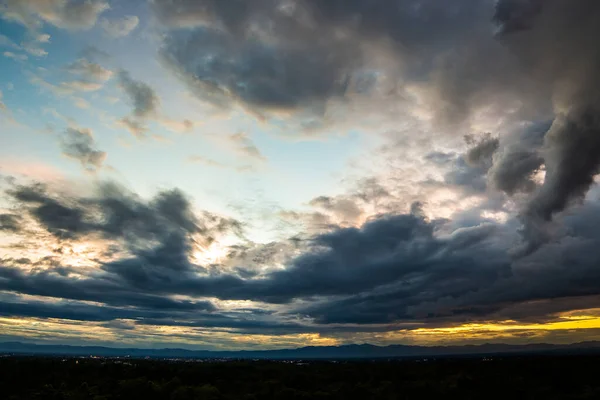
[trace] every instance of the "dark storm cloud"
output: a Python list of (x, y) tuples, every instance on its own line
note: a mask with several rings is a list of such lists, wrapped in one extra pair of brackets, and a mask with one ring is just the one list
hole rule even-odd
[(92, 226), (85, 221), (83, 210), (68, 204), (63, 204), (53, 198), (48, 196), (45, 185), (40, 184), (29, 186), (19, 186), (8, 191), (7, 194), (23, 205), (23, 211), (30, 214), (33, 218), (40, 222), (49, 232), (58, 238), (63, 238), (68, 239), (75, 238), (92, 230)]
[(51, 268), (44, 270), (34, 270), (28, 273), (10, 266), (0, 266), (1, 290), (17, 293), (61, 299), (97, 302), (117, 307), (138, 307), (156, 310), (209, 310), (213, 308), (212, 303), (205, 301), (173, 300), (168, 297), (134, 290), (111, 279), (107, 276), (96, 278), (91, 277), (83, 279), (71, 278), (58, 269)]
[(600, 3), (592, 0), (578, 0), (567, 2), (558, 0), (540, 1), (523, 1), (506, 0), (498, 2), (496, 19), (504, 32), (500, 39), (538, 79), (551, 88), (557, 113), (553, 124), (545, 139), (544, 157), (546, 169), (546, 178), (543, 186), (533, 197), (523, 214), (525, 235), (528, 242), (526, 251), (534, 250), (545, 240), (544, 224), (573, 201), (580, 198), (587, 192), (600, 165), (600, 137), (599, 133), (600, 81), (600, 51), (593, 38), (600, 34)]
[(545, 135), (552, 123), (544, 123), (532, 124), (516, 135), (507, 139), (508, 143), (499, 150), (494, 158), (493, 166), (488, 175), (489, 179), (494, 187), (510, 195), (520, 192), (531, 192), (536, 188), (536, 184), (532, 179), (532, 175), (542, 167), (544, 163), (543, 154), (541, 148), (543, 144)]
[(494, 20), (500, 24), (500, 33), (505, 34), (515, 33), (522, 30), (526, 30), (532, 28), (532, 21), (542, 10), (544, 0), (502, 0), (498, 2), (497, 0)]
[[(534, 256), (514, 262), (504, 259), (493, 251), (474, 243), (464, 259), (453, 256), (430, 268), (423, 268), (399, 281), (391, 281), (388, 286), (340, 299), (331, 299), (310, 305), (301, 312), (316, 318), (318, 323), (357, 323), (361, 324), (388, 323), (400, 321), (419, 321), (434, 324), (480, 320), (514, 319), (519, 320), (552, 318), (553, 313), (580, 308), (592, 308), (600, 305), (598, 280), (600, 275), (595, 266), (600, 260), (593, 249), (599, 244), (595, 233), (576, 228), (575, 221), (566, 221), (575, 237), (566, 236), (559, 242), (548, 245)], [(468, 243), (472, 240), (480, 240), (479, 227), (470, 232), (459, 242)], [(588, 209), (575, 219), (580, 223), (596, 211)], [(404, 266), (404, 259), (398, 258), (397, 267)]]
[[(297, 35), (301, 33), (311, 38), (319, 37), (309, 33), (308, 27), (317, 28), (323, 33), (335, 36), (335, 31), (330, 27), (347, 28), (369, 38), (388, 37), (408, 47), (414, 52), (424, 52), (442, 45), (446, 42), (453, 42), (468, 35), (469, 30), (474, 26), (487, 23), (484, 17), (492, 17), (493, 2), (473, 0), (458, 0), (450, 6), (435, 0), (381, 0), (366, 2), (360, 0), (336, 1), (305, 0), (296, 2), (285, 2), (277, 0), (240, 1), (226, 2), (211, 0), (153, 0), (152, 4), (156, 17), (164, 24), (170, 26), (214, 26), (233, 32), (237, 37), (251, 33), (257, 23), (269, 23), (271, 28), (282, 34), (285, 40), (305, 40)], [(429, 28), (435, 26), (435, 31)]]
[[(11, 309), (32, 317), (38, 309), (41, 317), (53, 312), (56, 317), (96, 320), (108, 320), (112, 318), (166, 318), (180, 312), (213, 311), (214, 307), (209, 301), (172, 299), (170, 295), (176, 293), (168, 288), (172, 282), (180, 282), (204, 270), (189, 260), (194, 243), (198, 241), (206, 246), (220, 232), (241, 230), (239, 223), (206, 213), (194, 214), (187, 198), (177, 190), (159, 192), (151, 201), (144, 201), (133, 194), (113, 184), (101, 185), (96, 196), (84, 197), (65, 196), (52, 191), (43, 185), (15, 186), (7, 192), (24, 214), (34, 219), (45, 229), (64, 242), (75, 239), (99, 237), (114, 242), (122, 256), (116, 261), (108, 263), (95, 260), (106, 273), (73, 277), (79, 271), (50, 263), (43, 263), (29, 272), (15, 267), (32, 262), (5, 259), (0, 268), (0, 290), (9, 292), (77, 301), (91, 301), (111, 306), (103, 317), (101, 310), (83, 305), (76, 309), (80, 316), (69, 314), (74, 309), (72, 305), (50, 307), (13, 305)], [(159, 289), (152, 286), (155, 280), (161, 280)]]
[[(100, 269), (90, 274), (54, 263), (41, 264), (31, 269), (20, 269), (31, 261), (4, 259), (0, 268), (0, 290), (6, 293), (63, 299), (62, 303), (51, 305), (39, 304), (34, 301), (11, 300), (3, 315), (37, 316), (98, 321), (133, 318), (137, 323), (232, 328), (245, 332), (289, 332), (328, 331), (340, 323), (363, 325), (403, 322), (434, 325), (499, 318), (528, 319), (552, 319), (554, 313), (580, 303), (583, 297), (588, 298), (590, 306), (600, 305), (600, 273), (596, 267), (600, 261), (596, 248), (600, 245), (595, 228), (600, 221), (597, 203), (582, 205), (571, 215), (560, 220), (565, 228), (560, 240), (545, 245), (544, 250), (517, 260), (510, 259), (507, 252), (513, 244), (515, 221), (506, 224), (484, 222), (442, 233), (451, 221), (427, 220), (416, 205), (412, 214), (379, 216), (357, 228), (338, 228), (315, 236), (301, 248), (302, 254), (280, 259), (287, 268), (258, 273), (248, 267), (249, 257), (258, 256), (268, 265), (284, 246), (269, 243), (264, 250), (241, 248), (231, 268), (223, 269), (197, 265), (190, 260), (194, 239), (209, 243), (218, 232), (240, 229), (238, 223), (204, 213), (193, 213), (185, 196), (179, 191), (164, 191), (149, 201), (143, 201), (133, 194), (113, 185), (104, 186), (96, 196), (76, 198), (60, 196), (39, 185), (14, 187), (9, 193), (25, 216), (34, 218), (51, 232), (61, 238), (102, 237), (116, 241), (128, 253), (112, 260), (98, 261)], [(217, 310), (206, 298), (229, 300), (248, 300), (287, 305), (271, 316), (252, 311), (232, 317), (222, 310)], [(287, 320), (295, 315), (314, 320), (317, 325)], [(106, 304), (106, 312), (79, 302), (89, 301)], [(319, 197), (318, 201), (327, 207), (332, 199)], [(526, 305), (532, 302), (540, 305), (536, 309)], [(301, 307), (294, 301), (303, 300)]]
[[(469, 264), (468, 249), (486, 241), (492, 231), (486, 226), (478, 230), (478, 235), (464, 231), (444, 240), (434, 237), (434, 226), (418, 215), (402, 215), (380, 218), (366, 224), (361, 229), (353, 228), (341, 229), (314, 237), (310, 251), (293, 259), (285, 270), (276, 271), (255, 279), (246, 279), (226, 273), (207, 273), (189, 261), (191, 244), (187, 234), (200, 231), (192, 215), (188, 214), (184, 199), (175, 193), (168, 193), (157, 196), (149, 209), (137, 202), (128, 205), (126, 201), (105, 191), (103, 198), (93, 202), (102, 214), (102, 225), (84, 221), (84, 212), (79, 209), (53, 214), (55, 219), (43, 218), (38, 220), (52, 231), (65, 230), (65, 226), (73, 226), (72, 236), (95, 231), (110, 238), (123, 238), (132, 256), (101, 264), (104, 276), (74, 281), (67, 276), (43, 273), (24, 274), (15, 272), (3, 288), (24, 293), (83, 300), (82, 296), (102, 291), (113, 293), (120, 299), (122, 292), (133, 295), (170, 295), (181, 294), (229, 299), (250, 299), (279, 303), (301, 298), (350, 294), (369, 290), (410, 276), (439, 268), (445, 263)], [(38, 208), (46, 204), (55, 204), (38, 188), (23, 189), (14, 194), (34, 205), (28, 210), (36, 218), (39, 213)], [(494, 265), (492, 256), (487, 253), (486, 258), (489, 265)], [(230, 229), (226, 222), (223, 227), (214, 229)], [(85, 203), (90, 207), (93, 201), (86, 199)], [(61, 215), (67, 216), (66, 221), (61, 221)], [(132, 229), (127, 227), (132, 224), (138, 225)], [(142, 208), (134, 211), (132, 205)]]
[(583, 198), (594, 181), (594, 177), (600, 170), (600, 113), (590, 111), (582, 115), (576, 114), (563, 117), (557, 117), (546, 138), (547, 151), (545, 152), (546, 168), (546, 177), (544, 184), (531, 200), (524, 213), (525, 225), (524, 232), (531, 246), (537, 247), (540, 240), (544, 240), (543, 231), (538, 224), (551, 220), (554, 214), (565, 209), (570, 202)]
[[(239, 288), (249, 298), (278, 302), (294, 297), (316, 300), (298, 312), (316, 318), (319, 323), (390, 323), (400, 321), (422, 321), (430, 323), (459, 322), (476, 319), (492, 319), (499, 315), (523, 318), (518, 309), (533, 301), (543, 303), (536, 312), (538, 318), (547, 317), (558, 309), (550, 304), (560, 302), (564, 311), (568, 304), (577, 304), (582, 296), (596, 296), (600, 295), (599, 274), (595, 266), (600, 260), (593, 250), (599, 243), (592, 226), (597, 220), (596, 205), (580, 208), (577, 214), (564, 221), (570, 230), (561, 240), (545, 247), (543, 252), (520, 260), (510, 260), (506, 252), (512, 245), (514, 224), (489, 223), (458, 229), (448, 236), (434, 233), (445, 222), (427, 221), (417, 214), (384, 217), (367, 223), (360, 229), (352, 228), (340, 229), (314, 238), (315, 249), (297, 257), (289, 263), (287, 269), (271, 273), (265, 279), (245, 281)], [(237, 291), (223, 292), (220, 296), (240, 297)]]
[(22, 211), (29, 214), (46, 229), (58, 237), (79, 237), (94, 233), (99, 234), (106, 239), (123, 241), (129, 251), (139, 248), (146, 249), (145, 242), (156, 242), (171, 246), (176, 239), (186, 242), (190, 240), (187, 235), (198, 234), (209, 243), (213, 239), (213, 235), (230, 230), (241, 232), (241, 225), (237, 221), (218, 217), (206, 212), (199, 215), (194, 214), (188, 199), (180, 190), (162, 191), (149, 201), (145, 201), (122, 187), (111, 183), (100, 184), (95, 197), (72, 197), (50, 192), (46, 186), (41, 184), (27, 185), (18, 185), (8, 190), (7, 194), (21, 205)]
[[(398, 215), (383, 217), (367, 223), (361, 229), (353, 228), (345, 228), (317, 236), (314, 240), (315, 249), (300, 256), (291, 262), (286, 270), (276, 271), (269, 275), (269, 281), (259, 282), (261, 290), (256, 294), (264, 296), (271, 296), (271, 301), (281, 301), (285, 298), (340, 295), (348, 295), (372, 290), (379, 287), (420, 275), (426, 275), (445, 264), (460, 263), (469, 264), (465, 256), (469, 248), (485, 242), (489, 235), (487, 228), (480, 229), (478, 238), (468, 241), (462, 233), (448, 239), (439, 239), (434, 236), (434, 225), (415, 215)], [(488, 254), (488, 265), (496, 267), (501, 263), (501, 256)]]
[[(136, 250), (133, 257), (102, 264), (104, 274), (75, 279), (66, 274), (57, 273), (52, 269), (28, 272), (10, 267), (0, 268), (0, 289), (17, 293), (75, 300), (98, 301), (114, 306), (126, 306), (147, 307), (151, 309), (197, 307), (196, 303), (171, 300), (169, 295), (186, 295), (227, 299), (247, 299), (279, 303), (301, 298), (348, 295), (366, 292), (394, 282), (417, 279), (432, 274), (442, 280), (449, 280), (448, 272), (478, 271), (481, 276), (495, 277), (504, 261), (501, 254), (486, 254), (487, 267), (475, 266), (471, 258), (475, 255), (468, 250), (486, 242), (492, 231), (487, 227), (478, 228), (476, 233), (462, 231), (446, 239), (434, 238), (432, 225), (415, 215), (401, 215), (382, 218), (368, 223), (360, 229), (348, 228), (317, 236), (314, 240), (315, 249), (295, 258), (285, 270), (276, 271), (255, 279), (244, 279), (225, 273), (210, 275), (203, 274), (201, 269), (194, 268), (188, 259), (187, 242), (173, 233), (153, 248)], [(482, 285), (481, 281), (474, 279), (469, 285)]]
[(109, 321), (117, 319), (150, 319), (171, 318), (179, 313), (185, 315), (184, 312), (193, 311), (197, 315), (205, 311), (215, 310), (210, 303), (201, 304), (196, 307), (180, 307), (174, 306), (170, 308), (165, 308), (155, 307), (154, 303), (145, 305), (149, 309), (139, 308), (124, 308), (105, 306), (98, 306), (82, 303), (72, 301), (55, 303), (37, 302), (8, 302), (4, 301), (0, 314), (4, 316), (12, 316), (46, 318), (52, 318), (87, 321)]
[(205, 28), (200, 28), (190, 31), (185, 30), (172, 32), (168, 35), (161, 51), (162, 58), (173, 71), (186, 82), (197, 95), (222, 105), (238, 100), (253, 107), (273, 109), (287, 109), (302, 106), (319, 107), (320, 102), (330, 97), (343, 95), (347, 87), (349, 66), (356, 61), (357, 56), (351, 49), (333, 51), (337, 43), (302, 43), (298, 46), (282, 49), (251, 39), (242, 39), (242, 43), (220, 30)]
[(502, 159), (495, 167), (491, 178), (497, 188), (511, 195), (518, 191), (529, 192), (533, 191), (536, 185), (532, 178), (532, 174), (538, 170), (543, 165), (544, 159), (536, 152), (522, 149), (508, 152), (502, 155)]
[(519, 68), (506, 56), (506, 52), (494, 38), (492, 20), (495, 2), (485, 0), (481, 1), (461, 0), (450, 2), (431, 0), (420, 0), (340, 1), (324, 2), (316, 0), (302, 1), (319, 22), (317, 26), (328, 26), (349, 31), (358, 41), (363, 40), (374, 43), (382, 40), (391, 45), (388, 49), (388, 54), (401, 65), (400, 71), (387, 71), (388, 75), (397, 73), (400, 81), (421, 85), (425, 83), (429, 95), (427, 100), (438, 122), (443, 129), (456, 126), (468, 118), (472, 108), (492, 103), (515, 88), (526, 87), (524, 82), (516, 83), (515, 76)]
[(247, 310), (219, 312), (207, 303), (209, 307), (160, 309), (152, 308), (123, 308), (107, 306), (97, 306), (74, 301), (63, 301), (56, 303), (3, 301), (3, 306), (0, 310), (0, 315), (10, 317), (52, 318), (81, 321), (106, 322), (105, 326), (113, 328), (132, 329), (137, 325), (175, 326), (208, 329), (223, 329), (232, 330), (246, 334), (281, 334), (305, 332), (309, 332), (314, 329), (301, 323), (275, 319), (270, 313), (263, 313), (259, 310)]
[(89, 171), (94, 172), (102, 167), (103, 163), (107, 156), (106, 152), (98, 150), (92, 133), (89, 129), (77, 128), (67, 128), (62, 138), (61, 147), (62, 145), (63, 154), (80, 162), (83, 167)]
[[(448, 53), (462, 41), (483, 36), (475, 33), (492, 32), (493, 3), (487, 1), (459, 0), (448, 6), (445, 2), (408, 0), (364, 2), (360, 1), (333, 2), (311, 1), (288, 2), (273, 0), (228, 2), (177, 0), (156, 0), (152, 2), (156, 17), (169, 28), (161, 53), (168, 66), (201, 97), (222, 104), (236, 99), (255, 109), (293, 109), (306, 108), (318, 111), (328, 99), (343, 97), (350, 87), (360, 87), (361, 77), (365, 75), (361, 68), (370, 68), (365, 51), (367, 44), (374, 49), (391, 41), (395, 58), (401, 60), (405, 75), (403, 79), (420, 80), (436, 69), (440, 55)], [(443, 104), (464, 115), (459, 102), (465, 106), (470, 94), (485, 83), (482, 78), (477, 85), (466, 85), (476, 77), (471, 71), (463, 78), (464, 85), (445, 84), (447, 75), (456, 75), (458, 70), (450, 71), (450, 64), (465, 58), (463, 54), (457, 54), (442, 67), (448, 74), (437, 74), (441, 91), (453, 97)], [(501, 69), (499, 62), (489, 62), (487, 66)]]

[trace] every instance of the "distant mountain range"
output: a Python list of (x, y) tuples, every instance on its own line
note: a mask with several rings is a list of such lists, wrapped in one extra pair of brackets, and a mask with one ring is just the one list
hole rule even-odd
[(6, 342), (0, 343), (0, 354), (52, 355), (77, 356), (131, 357), (136, 358), (150, 357), (155, 358), (192, 358), (213, 359), (218, 358), (241, 359), (351, 359), (355, 358), (370, 359), (414, 357), (461, 356), (526, 353), (600, 353), (600, 342), (593, 341), (565, 345), (543, 344), (512, 345), (506, 344), (493, 344), (454, 346), (435, 346), (431, 347), (398, 345), (378, 346), (368, 344), (335, 346), (317, 346), (277, 350), (223, 351), (172, 349), (115, 348), (95, 346), (80, 346), (33, 344), (17, 342)]

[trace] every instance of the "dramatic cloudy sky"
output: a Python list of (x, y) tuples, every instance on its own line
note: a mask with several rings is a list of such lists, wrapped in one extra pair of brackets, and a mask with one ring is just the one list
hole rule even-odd
[(272, 348), (353, 343), (454, 344), (493, 342), (573, 342), (600, 339), (600, 61), (600, 0), (0, 0), (0, 340), (127, 346), (221, 349)]

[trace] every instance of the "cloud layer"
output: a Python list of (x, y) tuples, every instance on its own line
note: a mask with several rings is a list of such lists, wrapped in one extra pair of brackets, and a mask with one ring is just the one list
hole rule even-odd
[[(93, 321), (130, 320), (138, 324), (232, 328), (239, 332), (319, 332), (325, 334), (343, 329), (388, 331), (395, 324), (435, 328), (469, 321), (514, 320), (523, 322), (556, 320), (556, 314), (580, 306), (583, 300), (589, 308), (599, 307), (600, 293), (595, 249), (599, 243), (594, 229), (599, 205), (582, 206), (575, 215), (564, 218), (565, 236), (535, 254), (515, 260), (507, 256), (514, 237), (515, 220), (503, 224), (480, 219), (477, 225), (452, 228), (452, 221), (426, 219), (415, 206), (412, 213), (377, 217), (357, 228), (335, 228), (315, 236), (299, 247), (291, 242), (265, 245), (251, 244), (234, 249), (220, 267), (195, 262), (195, 254), (225, 233), (241, 234), (239, 222), (192, 210), (188, 199), (179, 191), (164, 191), (147, 202), (117, 185), (102, 184), (93, 196), (71, 196), (40, 184), (30, 186), (14, 186), (5, 193), (13, 200), (15, 213), (2, 215), (2, 229), (18, 234), (25, 240), (34, 240), (45, 232), (55, 238), (60, 249), (54, 256), (38, 260), (5, 258), (0, 269), (0, 287), (5, 293), (61, 299), (57, 304), (12, 299), (2, 311), (6, 315)], [(69, 265), (68, 248), (92, 240), (102, 255), (87, 257), (90, 269)], [(243, 310), (220, 306), (224, 300), (250, 302)], [(262, 270), (276, 261), (286, 268)], [(24, 229), (20, 219), (29, 220), (28, 229)], [(106, 305), (102, 309), (87, 302)]]
[[(600, 47), (600, 2), (593, 0), (351, 0), (347, 1), (295, 0), (218, 1), (214, 0), (153, 0), (147, 3), (151, 19), (130, 15), (103, 15), (110, 5), (102, 1), (54, 0), (41, 2), (10, 0), (0, 8), (2, 18), (26, 26), (27, 40), (21, 43), (0, 35), (4, 56), (25, 65), (43, 58), (50, 36), (39, 31), (46, 25), (68, 30), (91, 30), (99, 20), (99, 37), (156, 45), (152, 50), (169, 80), (154, 83), (135, 70), (138, 62), (118, 63), (88, 52), (60, 70), (71, 79), (54, 83), (42, 69), (30, 74), (29, 82), (62, 97), (77, 94), (88, 97), (71, 99), (91, 113), (90, 103), (114, 88), (113, 98), (123, 95), (125, 107), (100, 121), (119, 125), (140, 139), (156, 128), (181, 134), (178, 155), (210, 169), (212, 175), (165, 172), (159, 179), (198, 182), (250, 170), (260, 175), (254, 180), (223, 182), (233, 192), (268, 178), (271, 192), (282, 192), (295, 209), (260, 204), (268, 220), (285, 227), (271, 243), (254, 243), (246, 233), (250, 222), (202, 210), (181, 189), (159, 190), (149, 200), (115, 183), (94, 181), (90, 186), (6, 179), (0, 212), (0, 231), (6, 238), (7, 255), (0, 263), (0, 296), (2, 316), (65, 320), (121, 326), (137, 332), (160, 327), (222, 335), (316, 335), (354, 340), (370, 333), (401, 336), (476, 323), (541, 324), (560, 321), (566, 314), (600, 309), (600, 278), (597, 266), (600, 154)], [(351, 146), (362, 147), (353, 162), (359, 172), (343, 170), (347, 184), (297, 200), (290, 172), (280, 141), (284, 133), (286, 139), (315, 141), (294, 148), (312, 171), (327, 163), (315, 142), (344, 151)], [(104, 179), (110, 134), (99, 136), (56, 113), (68, 126), (60, 131), (60, 153), (81, 165), (95, 179)], [(189, 139), (197, 133), (232, 152), (242, 163), (231, 166), (211, 153), (206, 142)], [(4, 92), (1, 118), (16, 97)], [(136, 172), (135, 188), (148, 188)], [(164, 153), (162, 148), (150, 157), (155, 163)], [(155, 33), (149, 40), (138, 25)], [(197, 110), (197, 118), (181, 114)]]

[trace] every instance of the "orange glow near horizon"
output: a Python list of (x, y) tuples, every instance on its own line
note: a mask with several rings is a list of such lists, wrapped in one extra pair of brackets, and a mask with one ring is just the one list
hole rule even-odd
[[(224, 349), (261, 348), (265, 349), (310, 346), (333, 346), (354, 343), (370, 343), (379, 345), (404, 344), (428, 346), (441, 345), (460, 345), (468, 343), (479, 344), (486, 342), (524, 344), (529, 343), (571, 343), (599, 339), (600, 325), (600, 317), (593, 315), (566, 315), (570, 312), (551, 322), (526, 324), (509, 321), (464, 324), (451, 327), (407, 329), (375, 333), (310, 333), (275, 335), (263, 334), (244, 334), (234, 330), (153, 325), (136, 325), (134, 321), (123, 321), (131, 326), (126, 332), (112, 328), (104, 323), (53, 319), (0, 317), (0, 330), (5, 335), (12, 335), (35, 340), (42, 340), (49, 338), (68, 340), (74, 339), (95, 342), (109, 341), (141, 346), (156, 342), (200, 346), (210, 343)], [(568, 335), (568, 337), (554, 336), (555, 333)]]

